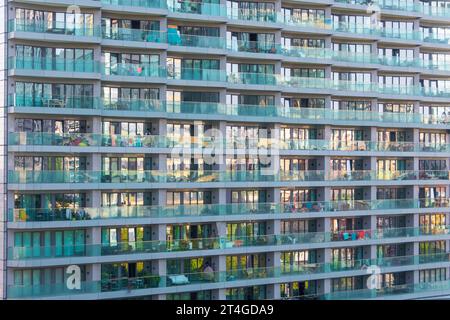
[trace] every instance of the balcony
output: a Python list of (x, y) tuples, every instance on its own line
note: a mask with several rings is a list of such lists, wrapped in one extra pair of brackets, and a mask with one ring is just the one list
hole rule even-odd
[(197, 47), (202, 48), (221, 49), (225, 49), (225, 41), (222, 37), (206, 36), (201, 36), (185, 34), (178, 34), (178, 32), (170, 32), (170, 29), (167, 36), (168, 43), (169, 45), (178, 46)]
[(403, 170), (393, 171), (370, 170), (334, 171), (327, 172), (318, 170), (298, 171), (278, 171), (274, 169), (262, 170), (243, 170), (229, 171), (207, 170), (182, 170), (170, 172), (163, 172), (158, 170), (116, 171), (90, 171), (86, 170), (70, 171), (32, 171), (22, 170), (8, 171), (8, 184), (77, 183), (172, 183), (192, 182), (203, 183), (226, 182), (285, 182), (289, 181), (304, 182), (333, 181), (399, 181), (434, 180), (449, 181), (449, 175), (447, 170), (435, 171), (430, 170), (424, 171)]
[(281, 48), (280, 44), (270, 43), (271, 42), (253, 41), (237, 40), (227, 44), (227, 49), (236, 52), (262, 53), (271, 54), (281, 54)]
[(264, 10), (237, 8), (227, 7), (227, 15), (228, 19), (233, 20), (247, 21), (264, 22), (270, 22), (274, 23), (277, 22), (277, 12), (270, 10)]
[(215, 16), (220, 16), (225, 17), (227, 12), (226, 7), (218, 3), (206, 3), (191, 1), (167, 0), (167, 6), (170, 11), (176, 13), (182, 13), (195, 14)]
[(277, 76), (279, 76), (275, 74), (259, 73), (249, 73), (239, 72), (237, 73), (231, 73), (227, 75), (227, 80), (229, 83), (236, 84), (262, 85), (268, 85), (273, 86), (277, 85)]
[(181, 70), (174, 70), (168, 72), (168, 79), (183, 80), (209, 81), (216, 82), (226, 82), (226, 77), (225, 73), (221, 70), (217, 69), (199, 69), (185, 68), (181, 68)]
[(419, 31), (403, 31), (386, 29), (380, 28), (376, 26), (371, 27), (369, 26), (363, 26), (354, 24), (350, 24), (345, 22), (340, 22), (338, 23), (332, 23), (332, 29), (337, 32), (350, 33), (360, 35), (379, 37), (390, 39), (404, 40), (413, 41), (427, 41), (422, 35)]
[(277, 18), (278, 22), (287, 26), (303, 27), (308, 28), (315, 28), (327, 30), (331, 30), (332, 28), (331, 20), (324, 18), (320, 19), (300, 17), (298, 16), (294, 16), (278, 14)]
[[(125, 6), (145, 8), (167, 9), (172, 12), (177, 13), (183, 13), (209, 15), (216, 16), (228, 16), (229, 19), (238, 20), (276, 22), (277, 13), (271, 10), (268, 11), (233, 8), (227, 8), (219, 4), (206, 3), (186, 1), (168, 0), (101, 0), (101, 4), (115, 6)], [(446, 17), (450, 16), (450, 12), (449, 8), (428, 5), (419, 2), (418, 4), (406, 1), (378, 0), (379, 1), (357, 0), (335, 0), (336, 3), (341, 3), (367, 6), (371, 4), (377, 5), (384, 10), (389, 10), (413, 12), (431, 16), (442, 17)]]
[(8, 32), (24, 32), (41, 33), (61, 35), (79, 36), (86, 37), (100, 37), (101, 32), (99, 28), (93, 26), (81, 25), (70, 25), (56, 21), (39, 21), (31, 20), (13, 19), (9, 19), (8, 22)]
[[(80, 289), (69, 290), (65, 283), (40, 285), (8, 285), (8, 296), (13, 299), (31, 297), (61, 296), (120, 291), (131, 291), (143, 289), (181, 287), (177, 290), (183, 290), (182, 286), (187, 286), (190, 291), (189, 285), (214, 284), (219, 284), (231, 287), (239, 281), (249, 281), (259, 279), (268, 279), (270, 283), (280, 283), (287, 277), (298, 276), (311, 276), (334, 272), (352, 271), (365, 274), (368, 266), (373, 265), (380, 265), (383, 270), (392, 266), (400, 266), (411, 267), (432, 262), (449, 262), (449, 257), (447, 253), (433, 255), (421, 256), (406, 256), (372, 259), (367, 259), (343, 261), (336, 261), (329, 263), (307, 263), (295, 265), (284, 265), (280, 267), (269, 267), (238, 269), (233, 269), (225, 271), (198, 272), (192, 273), (161, 275), (145, 275), (134, 278), (123, 278), (103, 279), (99, 281), (82, 281)], [(347, 298), (365, 299), (394, 294), (400, 294), (423, 291), (444, 290), (450, 290), (449, 281), (422, 283), (414, 285), (403, 285), (396, 288), (386, 288), (375, 290), (357, 290), (341, 292), (335, 292), (319, 297), (323, 299), (338, 299)]]
[(48, 71), (71, 72), (94, 73), (100, 72), (99, 62), (97, 61), (85, 59), (76, 59), (76, 60), (60, 58), (47, 58), (43, 57), (39, 58), (35, 57), (8, 57), (8, 68), (11, 69), (30, 70), (41, 71)]
[(429, 294), (434, 292), (438, 293), (442, 293), (450, 290), (450, 280), (445, 281), (423, 282), (412, 284), (395, 285), (390, 287), (386, 287), (378, 289), (363, 289), (347, 291), (339, 291), (326, 294), (322, 297), (325, 300), (350, 300), (357, 299), (355, 300), (368, 299), (389, 299), (397, 295), (401, 295), (416, 294), (420, 295), (425, 293)]
[(168, 148), (178, 144), (183, 145), (183, 141), (178, 142), (172, 141), (166, 137), (162, 136), (158, 136), (146, 135), (142, 136), (138, 135), (129, 136), (115, 135), (107, 135), (88, 133), (67, 133), (61, 134), (41, 132), (10, 132), (8, 135), (8, 144), (11, 146), (27, 145), (32, 146), (59, 146), (82, 147), (110, 147), (163, 148)]
[(324, 214), (336, 212), (344, 212), (378, 210), (395, 210), (429, 208), (446, 208), (450, 207), (450, 202), (431, 199), (394, 199), (390, 200), (352, 200), (330, 201), (310, 201), (291, 203), (244, 203), (222, 204), (185, 205), (137, 206), (119, 206), (95, 208), (91, 207), (63, 208), (20, 208), (10, 209), (8, 213), (8, 222), (79, 221), (113, 219), (160, 218), (207, 217), (221, 216), (270, 214), (274, 219), (278, 215), (293, 215), (301, 217), (302, 214)]
[(113, 65), (102, 64), (102, 74), (108, 76), (142, 77), (143, 78), (166, 78), (166, 68), (162, 67), (158, 65), (146, 63), (138, 63), (140, 64), (132, 63), (118, 63)]
[(102, 108), (100, 101), (100, 99), (92, 96), (44, 96), (23, 94), (10, 94), (8, 97), (8, 105), (20, 108), (22, 107), (43, 108), (56, 108), (79, 109), (98, 109)]
[(102, 5), (121, 6), (139, 7), (144, 8), (150, 8), (163, 9), (167, 8), (167, 2), (169, 1), (163, 0), (101, 0)]
[(433, 236), (438, 238), (449, 234), (450, 226), (430, 228), (418, 227), (365, 230), (349, 230), (330, 232), (317, 232), (271, 235), (238, 236), (231, 238), (225, 237), (185, 239), (166, 241), (154, 240), (117, 243), (87, 244), (76, 244), (68, 246), (20, 246), (8, 247), (8, 260), (14, 260), (47, 259), (54, 258), (83, 257), (137, 254), (146, 254), (214, 250), (223, 250), (240, 248), (301, 245), (308, 244), (320, 244), (336, 242), (355, 242), (385, 239), (393, 239), (409, 237)]
[(109, 40), (130, 41), (144, 42), (155, 43), (167, 43), (167, 33), (154, 30), (128, 29), (129, 28), (117, 28), (112, 31), (108, 32), (103, 28), (102, 35), (103, 39)]

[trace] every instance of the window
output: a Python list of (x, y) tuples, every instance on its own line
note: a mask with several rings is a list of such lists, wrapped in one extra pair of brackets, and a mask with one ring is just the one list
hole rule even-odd
[(325, 17), (325, 10), (316, 9), (296, 8), (290, 8), (284, 7), (280, 10), (284, 18), (285, 23), (302, 24), (324, 23)]
[(242, 238), (259, 236), (266, 234), (266, 222), (242, 222), (240, 223), (227, 223), (227, 237), (229, 241), (231, 241)]
[(266, 254), (251, 254), (249, 255), (226, 255), (226, 269), (228, 272), (236, 270), (243, 270), (253, 268), (257, 269), (258, 268), (266, 268)]
[(281, 44), (283, 48), (284, 49), (288, 51), (293, 47), (293, 48), (297, 47), (316, 48), (325, 48), (325, 41), (324, 39), (302, 38), (296, 38), (282, 37), (281, 40)]
[(211, 191), (167, 191), (166, 200), (166, 204), (170, 206), (185, 205), (196, 205), (209, 204), (211, 201)]
[(299, 282), (281, 283), (280, 286), (280, 292), (281, 298), (288, 299), (296, 298), (299, 299), (313, 299), (317, 293), (317, 280), (310, 281)]
[(333, 41), (332, 46), (333, 51), (351, 53), (371, 54), (371, 48), (372, 48), (371, 44), (355, 43), (338, 43), (334, 42)]
[(19, 8), (15, 8), (15, 15), (16, 19), (22, 22), (17, 24), (17, 28), (23, 28), (24, 30), (20, 29), (16, 31), (35, 31), (42, 32), (42, 26), (45, 26), (45, 32), (63, 34), (67, 34), (83, 36), (93, 36), (93, 14), (89, 13), (78, 13), (76, 14), (64, 12), (54, 12)]
[(239, 32), (227, 31), (227, 45), (228, 49), (236, 51), (252, 52), (267, 53), (277, 53), (275, 42), (275, 34), (269, 33), (259, 33)]
[(286, 97), (282, 97), (281, 100), (281, 105), (288, 108), (325, 108), (325, 99), (317, 98), (302, 98)]
[(358, 265), (363, 257), (363, 247), (354, 247), (350, 248), (335, 248), (331, 249), (331, 260), (333, 264), (338, 268), (350, 268)]
[(336, 100), (332, 100), (331, 109), (334, 110), (339, 110), (360, 111), (371, 111), (371, 102), (369, 101), (350, 101)]
[(313, 219), (304, 219), (300, 220), (282, 220), (280, 224), (281, 224), (280, 229), (281, 227), (281, 234), (294, 234), (303, 233), (316, 232), (317, 230), (317, 225), (315, 220)]
[(444, 214), (425, 214), (419, 216), (419, 223), (421, 232), (425, 234), (436, 234), (443, 233), (445, 232), (447, 228), (446, 221), (446, 215)]
[(365, 281), (363, 281), (363, 277), (344, 277), (340, 278), (334, 278), (332, 279), (331, 290), (332, 292), (341, 291), (351, 291), (355, 290), (362, 289), (364, 284), (365, 284)]
[(336, 31), (348, 32), (359, 33), (363, 33), (367, 30), (371, 28), (372, 22), (370, 16), (341, 15), (333, 14), (332, 13), (333, 27)]
[(14, 99), (12, 102), (14, 106), (50, 107), (83, 108), (93, 108), (93, 84), (66, 84), (22, 82), (19, 81), (15, 83), (15, 94)]
[(233, 1), (227, 0), (227, 13), (229, 18), (243, 20), (266, 21), (275, 21), (275, 4), (268, 2)]
[(102, 192), (102, 199), (101, 206), (103, 207), (138, 206), (148, 205), (150, 201), (148, 193), (142, 192)]
[(437, 241), (421, 242), (419, 244), (419, 254), (422, 255), (428, 255), (441, 254), (446, 252), (446, 241), (444, 240), (439, 240), (441, 241)]
[(69, 156), (16, 156), (14, 159), (15, 166), (15, 170), (42, 171), (51, 171), (55, 170), (60, 171), (69, 171), (86, 170), (87, 168), (86, 161), (87, 163), (87, 157)]
[(379, 103), (378, 106), (378, 111), (381, 113), (385, 112), (390, 113), (413, 113), (414, 111), (414, 105), (409, 103), (408, 104), (402, 103)]
[(281, 272), (283, 273), (298, 272), (302, 270), (307, 269), (309, 264), (316, 263), (316, 252), (313, 250), (309, 251), (308, 249), (303, 251), (299, 251), (281, 252), (280, 256), (281, 264)]
[(82, 256), (85, 252), (85, 230), (81, 229), (69, 229), (62, 231), (57, 230), (34, 232), (18, 232), (14, 233), (14, 246), (23, 248), (19, 251), (21, 256), (28, 257), (49, 257), (72, 256)]
[(105, 67), (105, 75), (121, 75), (128, 76), (132, 75), (137, 76), (151, 76), (155, 77), (159, 76), (159, 70), (160, 62), (158, 54), (132, 54), (124, 53), (102, 52), (102, 61), (104, 61)]
[(359, 72), (335, 72), (333, 71), (331, 75), (332, 79), (336, 82), (343, 81), (360, 84), (370, 84), (372, 81), (372, 75), (371, 73)]
[(419, 273), (419, 282), (421, 283), (436, 282), (443, 281), (447, 280), (447, 269), (445, 268), (437, 268), (435, 269), (430, 269), (420, 270)]

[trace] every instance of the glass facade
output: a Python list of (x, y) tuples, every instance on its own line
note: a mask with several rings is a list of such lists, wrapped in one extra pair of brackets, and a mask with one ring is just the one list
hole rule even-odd
[[(53, 297), (125, 299), (130, 291), (135, 299), (200, 300), (331, 299), (420, 298), (450, 295), (449, 271), (450, 171), (450, 34), (448, 1), (374, 1), (381, 9), (380, 15), (368, 13), (368, 1), (338, 0), (325, 3), (277, 0), (259, 1), (179, 0), (120, 1), (104, 0), (80, 4), (80, 12), (69, 13), (46, 1), (10, 2), (4, 7), (8, 34), (2, 48), (5, 58), (3, 113), (0, 117), (4, 140), (0, 145), (5, 175), (0, 177), (0, 224), (5, 226), (6, 250), (0, 249), (0, 270), (7, 270), (0, 284), (0, 298), (25, 299)], [(80, 288), (66, 286), (71, 264), (80, 267)], [(367, 286), (371, 265), (381, 268), (371, 288)]]

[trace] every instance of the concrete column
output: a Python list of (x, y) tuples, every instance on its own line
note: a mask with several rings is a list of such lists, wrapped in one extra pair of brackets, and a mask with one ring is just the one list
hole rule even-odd
[[(266, 266), (269, 268), (273, 268), (274, 276), (276, 276), (279, 274), (281, 265), (280, 257), (281, 253), (279, 251), (277, 252), (271, 252), (266, 254)], [(280, 286), (279, 282), (274, 284), (267, 284), (266, 286), (266, 290), (267, 298), (270, 299), (280, 299)]]
[[(165, 287), (167, 283), (167, 277), (166, 279), (167, 271), (167, 260), (165, 259), (160, 259), (156, 260), (151, 261), (151, 271), (152, 275), (159, 275), (160, 279), (160, 286)], [(165, 300), (166, 297), (165, 294), (155, 295), (155, 300)]]
[(324, 128), (324, 139), (327, 140), (331, 140), (332, 133), (331, 126), (329, 125), (325, 125)]
[(102, 158), (101, 154), (97, 153), (93, 153), (90, 157), (90, 162), (87, 167), (89, 171), (89, 169), (93, 171), (101, 171), (102, 169), (102, 164), (101, 162)]
[[(216, 272), (220, 272), (219, 277), (220, 275), (221, 279), (225, 277), (226, 271), (226, 256), (224, 255), (218, 255), (220, 256), (216, 256), (212, 257), (212, 266), (211, 266), (215, 273)], [(226, 300), (226, 293), (225, 289), (216, 289), (212, 291), (212, 293), (213, 299), (218, 300)]]
[(89, 132), (100, 134), (102, 133), (102, 118), (100, 117), (94, 116), (96, 117), (92, 117), (91, 120), (90, 128), (88, 126)]
[(418, 114), (419, 112), (420, 114), (420, 101), (414, 101), (413, 104), (413, 112)]
[(225, 222), (216, 222), (216, 229), (217, 237), (219, 237), (223, 238), (227, 237), (227, 223)]
[(414, 128), (413, 131), (413, 142), (416, 144), (420, 143), (419, 142), (419, 130), (418, 128)]
[(99, 208), (101, 205), (101, 191), (99, 190), (92, 190), (88, 195), (86, 200), (87, 204), (88, 207), (92, 207)]
[(372, 157), (374, 156), (370, 157), (370, 170), (372, 171), (376, 171), (378, 169), (377, 166), (377, 157)]
[(370, 186), (370, 199), (371, 201), (376, 200), (377, 200), (377, 187), (375, 186)]
[(377, 113), (379, 112), (378, 103), (378, 99), (374, 98), (370, 100), (371, 102), (371, 111), (373, 112), (377, 112)]
[(165, 190), (159, 189), (157, 193), (153, 199), (152, 200), (156, 202), (157, 205), (166, 205), (167, 203), (167, 190)]
[[(167, 270), (167, 259), (159, 259), (157, 260), (153, 260), (151, 263), (152, 275), (159, 275), (161, 278), (160, 282), (161, 286), (166, 286), (167, 278), (166, 280)], [(166, 224), (161, 224), (157, 225), (151, 225), (152, 240), (159, 241), (166, 241)], [(158, 300), (162, 300), (166, 297), (163, 295), (159, 295), (155, 297)]]
[(374, 56), (378, 56), (378, 44), (375, 40), (374, 42), (370, 43), (371, 47), (371, 54)]
[[(325, 109), (332, 109), (332, 99), (330, 95), (328, 95), (324, 97), (325, 103)], [(330, 73), (330, 78), (331, 76), (331, 71)]]

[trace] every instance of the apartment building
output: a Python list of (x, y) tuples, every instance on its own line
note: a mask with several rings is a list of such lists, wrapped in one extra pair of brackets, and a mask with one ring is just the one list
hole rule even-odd
[(192, 300), (335, 299), (406, 299), (441, 298), (450, 295), (450, 174), (450, 2), (442, 0), (314, 0), (229, 1), (225, 0), (10, 0), (3, 3), (1, 95), (1, 176), (0, 297), (7, 299), (109, 299)]

